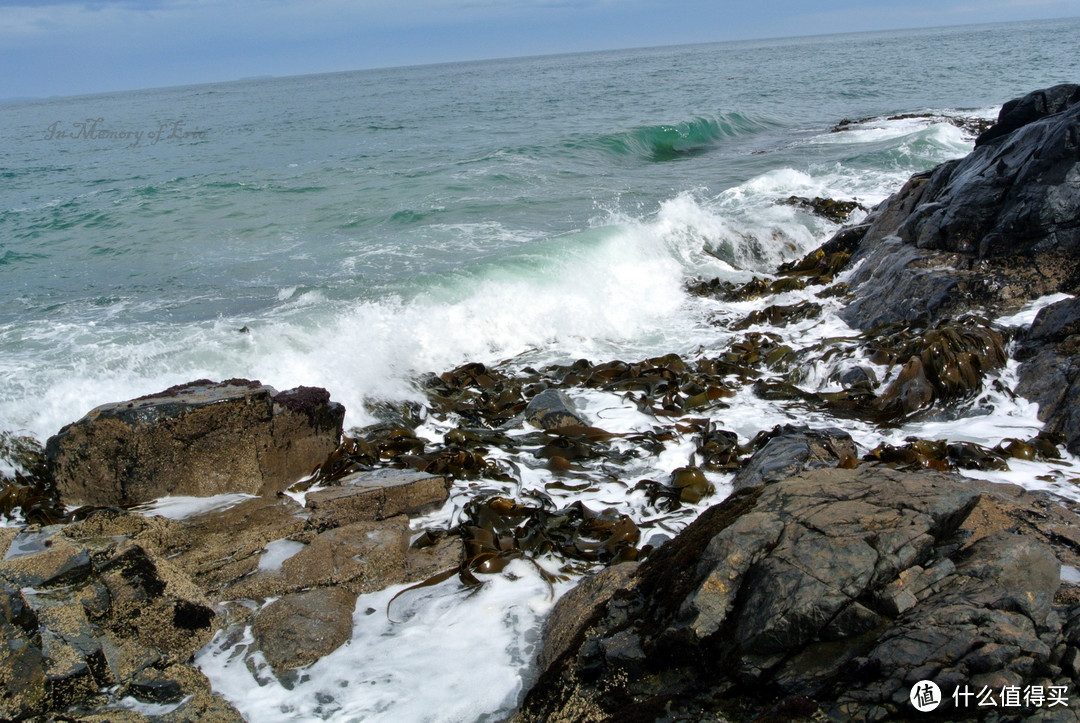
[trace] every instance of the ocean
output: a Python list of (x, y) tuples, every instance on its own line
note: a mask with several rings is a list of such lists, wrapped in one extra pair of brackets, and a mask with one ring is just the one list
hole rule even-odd
[[(721, 349), (736, 336), (720, 322), (746, 314), (756, 302), (726, 305), (687, 293), (686, 282), (697, 277), (745, 281), (813, 249), (839, 226), (782, 200), (795, 196), (855, 201), (870, 209), (916, 173), (969, 152), (974, 135), (949, 119), (991, 119), (1003, 102), (1035, 89), (1080, 80), (1080, 19), (693, 45), (386, 69), (0, 103), (0, 430), (44, 439), (100, 404), (151, 393), (191, 379), (249, 377), (277, 387), (322, 386), (347, 407), (346, 427), (370, 423), (369, 402), (421, 398), (416, 379), (472, 360), (518, 368), (579, 359), (633, 361), (673, 351), (690, 357)], [(415, 597), (402, 624), (363, 611), (383, 608), (399, 587), (360, 599), (352, 643), (310, 668), (304, 680), (286, 688), (251, 660), (244, 644), (211, 643), (198, 660), (215, 686), (251, 720), (481, 721), (504, 718), (530, 677), (538, 628), (556, 596), (524, 562), (470, 596), (446, 586)], [(1033, 405), (988, 390), (970, 417), (881, 430), (863, 423), (840, 422), (864, 449), (911, 435), (995, 443), (1006, 437), (1029, 437), (1040, 428)], [(746, 439), (779, 423), (839, 424), (823, 413), (809, 413), (746, 392), (715, 413), (716, 423)], [(576, 400), (598, 424), (612, 431), (646, 429), (654, 421), (612, 396), (589, 392)], [(805, 344), (848, 333), (833, 305), (822, 317), (783, 328), (786, 343)], [(1035, 480), (1040, 466), (1026, 462), (1008, 473), (979, 473), (1075, 497), (1071, 484)], [(689, 441), (627, 473), (658, 476), (687, 463)], [(643, 500), (605, 488), (593, 496), (646, 522), (652, 514)], [(421, 524), (449, 523), (467, 499), (463, 491)], [(806, 386), (828, 389), (828, 370), (808, 370)], [(1003, 323), (1028, 324), (1038, 305)], [(521, 484), (540, 483), (543, 470), (530, 470)], [(712, 475), (721, 493), (730, 475)], [(1015, 364), (1000, 373), (1008, 387)], [(438, 421), (421, 429), (439, 436)]]

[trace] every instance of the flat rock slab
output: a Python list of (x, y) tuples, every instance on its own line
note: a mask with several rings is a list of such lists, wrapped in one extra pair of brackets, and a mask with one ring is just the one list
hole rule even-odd
[(444, 502), (448, 496), (445, 477), (406, 470), (382, 469), (368, 472), (360, 472), (343, 478), (339, 486), (308, 494), (305, 505), (311, 510), (310, 523), (318, 527), (338, 527), (361, 521), (383, 520), (401, 514), (413, 515)]
[(256, 381), (236, 379), (223, 382), (199, 380), (144, 397), (97, 407), (76, 423), (66, 426), (46, 443), (46, 460), (65, 504), (105, 506), (137, 504), (168, 495), (207, 496), (226, 493), (274, 494), (310, 472), (336, 448), (342, 429), (344, 407), (329, 401), (329, 394), (323, 389), (301, 387), (281, 393)]

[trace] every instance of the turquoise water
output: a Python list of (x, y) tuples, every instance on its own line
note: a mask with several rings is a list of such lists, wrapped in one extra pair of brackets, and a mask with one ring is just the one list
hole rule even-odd
[[(1074, 20), (630, 50), (295, 77), (0, 104), (0, 427), (45, 437), (97, 404), (154, 391), (195, 377), (255, 377), (279, 387), (322, 384), (350, 409), (349, 423), (362, 423), (365, 398), (411, 395), (411, 375), (475, 359), (606, 358), (694, 348), (709, 336), (681, 283), (697, 274), (743, 278), (821, 242), (835, 226), (775, 202), (793, 194), (878, 202), (910, 174), (967, 152), (972, 139), (948, 123), (886, 117), (925, 111), (989, 117), (1003, 101), (1033, 89), (1080, 79), (1080, 21)], [(881, 117), (845, 133), (828, 132), (839, 120)]]

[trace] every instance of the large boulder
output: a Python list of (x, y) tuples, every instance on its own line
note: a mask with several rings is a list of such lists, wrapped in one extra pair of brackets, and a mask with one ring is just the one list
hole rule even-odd
[[(1075, 564), (1075, 555), (1065, 547), (1051, 548), (1052, 535), (1031, 531), (1064, 514), (1057, 505), (1016, 488), (977, 483), (936, 472), (904, 473), (882, 468), (815, 470), (767, 485), (742, 490), (709, 511), (628, 574), (606, 575), (581, 596), (569, 596), (554, 609), (541, 658), (546, 667), (519, 709), (520, 721), (679, 720), (852, 720), (905, 719), (916, 713), (908, 700), (913, 684), (924, 679), (938, 683), (945, 698), (941, 709), (948, 718), (980, 718), (985, 709), (953, 706), (953, 689), (991, 687), (998, 697), (1003, 686), (1075, 686), (1077, 672), (1071, 661), (1080, 653), (1080, 608), (1054, 607), (1060, 583), (1059, 553)], [(1018, 712), (1026, 716), (1047, 712), (1035, 708)], [(564, 605), (583, 612), (563, 615)], [(1060, 720), (1077, 719), (1070, 710)]]
[(1041, 118), (1058, 113), (1080, 102), (1080, 86), (1073, 84), (1061, 84), (1050, 88), (1034, 91), (1021, 98), (1010, 100), (1003, 105), (993, 126), (979, 135), (975, 142), (976, 147), (986, 144), (1005, 136), (1025, 125)]
[(1011, 311), (1028, 299), (1055, 292), (1076, 293), (1080, 288), (1080, 156), (1076, 152), (1080, 128), (1080, 86), (1059, 86), (1007, 103), (997, 124), (981, 137), (979, 145), (966, 158), (942, 164), (932, 171), (912, 178), (899, 192), (879, 206), (865, 221), (862, 242), (852, 261), (862, 262), (850, 279), (857, 296), (842, 314), (847, 323), (865, 330), (888, 322), (932, 323), (980, 306), (995, 311)]
[(45, 459), (65, 504), (103, 506), (136, 504), (167, 495), (209, 496), (227, 492), (275, 494), (309, 473), (336, 448), (342, 429), (345, 408), (331, 401), (324, 389), (301, 387), (281, 393), (256, 381), (234, 379), (219, 383), (201, 380), (177, 386), (156, 394), (98, 407), (48, 440)]

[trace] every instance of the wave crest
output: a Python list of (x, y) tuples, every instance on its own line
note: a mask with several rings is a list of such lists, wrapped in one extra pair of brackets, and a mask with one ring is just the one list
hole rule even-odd
[(596, 149), (606, 154), (618, 157), (628, 157), (654, 162), (666, 162), (694, 156), (706, 152), (727, 140), (757, 133), (774, 126), (771, 122), (732, 112), (716, 116), (700, 116), (675, 124), (664, 124), (641, 126), (624, 131), (599, 135), (567, 144), (576, 150)]

